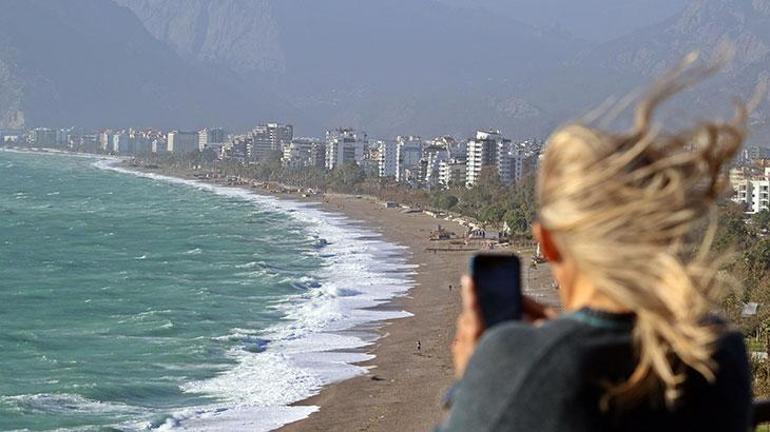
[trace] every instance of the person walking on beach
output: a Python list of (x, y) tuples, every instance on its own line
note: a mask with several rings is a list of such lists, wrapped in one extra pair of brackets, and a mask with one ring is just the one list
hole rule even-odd
[(419, 339), (417, 342), (417, 346), (416, 346), (418, 354), (419, 353), (421, 353), (421, 342)]
[(656, 109), (663, 101), (714, 70), (692, 66), (690, 58), (657, 84), (636, 109), (633, 128), (627, 133), (609, 132), (581, 123), (567, 124), (552, 134), (546, 146), (537, 177), (538, 222), (532, 227), (557, 282), (563, 312), (559, 315), (526, 297), (523, 304), (530, 322), (512, 321), (484, 330), (471, 278), (462, 279), (463, 309), (458, 319), (456, 339), (452, 349), (458, 383), (451, 398), (452, 408), (440, 432), (565, 431), (747, 432), (750, 428), (752, 390), (750, 369), (742, 336), (712, 312), (724, 284), (718, 259), (709, 253), (717, 218), (716, 200), (728, 184), (722, 171), (740, 148), (746, 132), (747, 110), (740, 106), (734, 119), (723, 122), (703, 122), (681, 132), (665, 134), (651, 122)]

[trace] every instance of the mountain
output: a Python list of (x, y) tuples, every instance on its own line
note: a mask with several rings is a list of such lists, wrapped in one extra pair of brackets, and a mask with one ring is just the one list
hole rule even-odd
[(537, 104), (519, 93), (545, 69), (553, 68), (582, 45), (511, 19), (482, 10), (461, 9), (433, 0), (324, 0), (247, 1), (243, 0), (115, 0), (136, 13), (150, 32), (188, 60), (228, 68), (251, 82), (263, 83), (272, 88), (301, 114), (292, 120), (301, 133), (318, 135), (323, 127), (349, 126), (366, 128), (373, 135), (454, 133), (463, 136), (478, 127), (501, 126), (512, 135), (538, 133), (551, 127), (549, 116)]
[(183, 57), (215, 65), (224, 65), (239, 73), (258, 71), (281, 72), (285, 69), (285, 61), (278, 37), (280, 32), (279, 25), (271, 14), (270, 0), (220, 0), (216, 1), (204, 0), (116, 0), (117, 3), (130, 8), (143, 22), (148, 30), (158, 39), (165, 42)]
[(506, 16), (549, 31), (569, 35), (593, 43), (601, 43), (610, 41), (667, 19), (684, 9), (688, 0), (564, 0), (440, 0), (444, 3), (467, 9), (484, 9), (494, 13)]
[[(63, 127), (73, 125), (87, 127), (157, 126), (187, 128), (226, 123), (245, 125), (253, 123), (260, 110), (252, 97), (243, 97), (239, 79), (218, 76), (182, 58), (147, 32), (143, 25), (130, 10), (102, 0), (69, 0), (65, 2), (40, 0), (4, 0), (0, 5), (0, 127), (41, 126)], [(266, 102), (263, 116), (275, 111), (279, 105)]]
[[(649, 81), (677, 63), (689, 52), (698, 51), (703, 59), (714, 58), (727, 42), (734, 47), (734, 55), (729, 64), (714, 78), (694, 92), (687, 101), (689, 111), (700, 112), (713, 112), (716, 105), (731, 109), (730, 102), (734, 97), (749, 98), (760, 81), (770, 82), (770, 4), (770, 0), (699, 0), (690, 2), (683, 11), (663, 22), (584, 52), (578, 57), (577, 64), (599, 67), (611, 73), (627, 77), (631, 81)], [(754, 131), (754, 139), (767, 144), (768, 120), (770, 113), (770, 92), (751, 118)]]

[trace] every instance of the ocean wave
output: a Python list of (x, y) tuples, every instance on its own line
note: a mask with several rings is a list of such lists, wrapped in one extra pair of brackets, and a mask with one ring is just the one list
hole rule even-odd
[(10, 396), (0, 396), (0, 404), (9, 410), (18, 412), (25, 415), (57, 414), (74, 415), (115, 415), (138, 414), (138, 408), (127, 405), (113, 402), (103, 402), (87, 398), (80, 395), (64, 393), (52, 394), (45, 393), (41, 394), (26, 394)]
[(358, 351), (374, 342), (376, 335), (342, 333), (358, 326), (410, 315), (403, 311), (380, 311), (371, 309), (407, 292), (413, 285), (413, 267), (408, 265), (404, 247), (383, 241), (381, 235), (342, 215), (324, 211), (316, 205), (255, 194), (246, 190), (149, 173), (137, 172), (114, 166), (114, 162), (98, 161), (96, 167), (191, 187), (254, 204), (261, 214), (284, 214), (303, 227), (310, 246), (308, 253), (321, 258), (323, 266), (309, 275), (295, 274), (290, 266), (256, 260), (234, 266), (246, 277), (277, 277), (275, 283), (289, 283), (298, 293), (278, 299), (270, 306), (284, 317), (264, 330), (235, 329), (213, 339), (234, 345), (227, 353), (234, 361), (234, 366), (209, 379), (186, 383), (181, 387), (184, 391), (213, 397), (222, 403), (176, 413), (153, 426), (159, 430), (181, 430), (214, 431), (227, 430), (228, 422), (238, 419), (238, 425), (248, 424), (250, 430), (267, 431), (304, 417), (317, 408), (288, 406), (317, 393), (322, 387), (367, 372), (358, 363), (373, 357)]

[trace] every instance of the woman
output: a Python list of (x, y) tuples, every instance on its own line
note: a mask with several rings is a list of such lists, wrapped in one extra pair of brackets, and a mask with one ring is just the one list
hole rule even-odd
[[(633, 129), (627, 133), (610, 133), (578, 123), (562, 127), (550, 137), (539, 170), (538, 184), (539, 216), (533, 230), (558, 284), (563, 312), (557, 317), (531, 300), (525, 301), (528, 314), (540, 323), (511, 322), (483, 330), (470, 279), (463, 279), (464, 305), (453, 350), (458, 381), (452, 407), (442, 432), (470, 431), (748, 431), (751, 401), (750, 374), (742, 338), (713, 316), (724, 281), (708, 251), (715, 232), (716, 199), (726, 186), (722, 170), (739, 148), (745, 135), (746, 110), (741, 107), (733, 121), (703, 123), (676, 134), (664, 134), (651, 125), (654, 110), (663, 100), (691, 84), (694, 73), (684, 74), (685, 65), (658, 84), (636, 110)], [(704, 235), (702, 219), (710, 221)]]

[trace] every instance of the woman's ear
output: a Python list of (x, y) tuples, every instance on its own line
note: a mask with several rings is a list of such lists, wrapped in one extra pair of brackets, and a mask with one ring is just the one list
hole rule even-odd
[(533, 232), (534, 236), (539, 243), (542, 255), (548, 262), (557, 262), (561, 261), (561, 255), (553, 240), (551, 233), (543, 225), (538, 222), (533, 224)]

